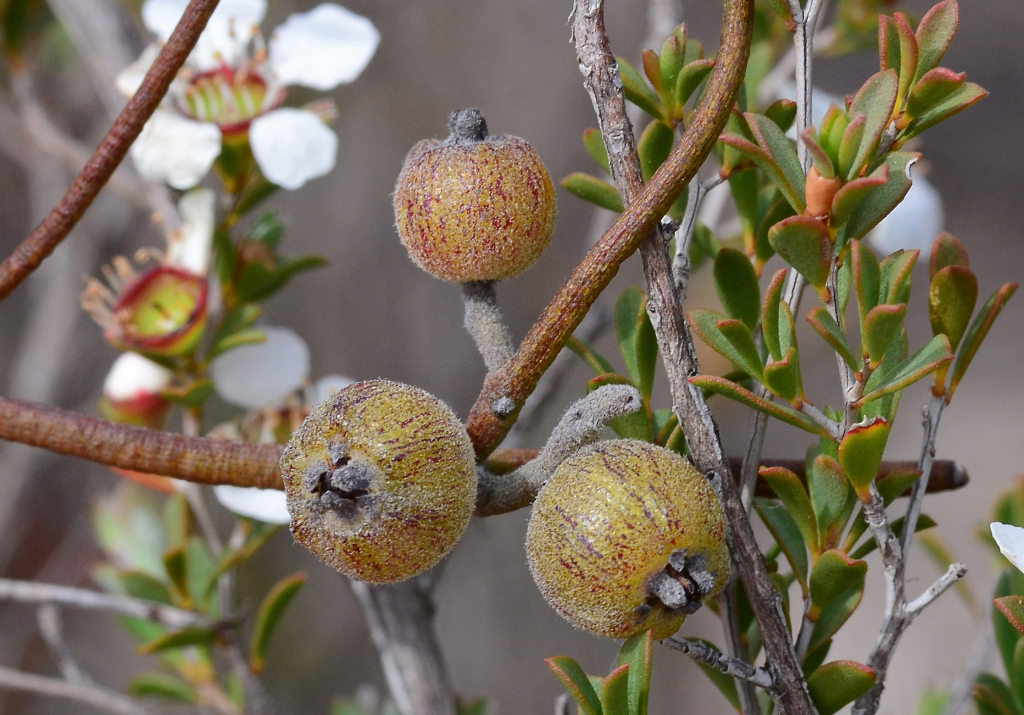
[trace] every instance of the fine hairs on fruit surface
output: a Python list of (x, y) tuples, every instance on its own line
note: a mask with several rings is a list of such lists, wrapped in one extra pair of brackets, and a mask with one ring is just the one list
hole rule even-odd
[(502, 280), (517, 275), (534, 263), (550, 243), (557, 211), (555, 191), (547, 170), (532, 146), (518, 137), (489, 135), (484, 117), (476, 108), (454, 112), (449, 119), (450, 135), (443, 141), (427, 140), (417, 143), (407, 155), (396, 186), (394, 204), (397, 228), (402, 242), (415, 263), (435, 277), (457, 283)]
[(680, 628), (686, 616), (699, 608), (702, 601), (717, 594), (728, 581), (730, 570), (724, 514), (709, 482), (685, 458), (665, 448), (636, 440), (623, 439), (595, 443), (563, 462), (537, 496), (527, 530), (526, 548), (530, 569), (541, 592), (552, 607), (575, 626), (607, 637), (626, 638), (651, 628), (656, 639), (666, 638)]
[(473, 448), (464, 427), (447, 405), (419, 388), (385, 380), (374, 380), (351, 384), (315, 407), (285, 448), (281, 464), (293, 537), (327, 564), (349, 577), (373, 583), (388, 583), (408, 579), (435, 565), (457, 542), (468, 525), (476, 501), (477, 479)]

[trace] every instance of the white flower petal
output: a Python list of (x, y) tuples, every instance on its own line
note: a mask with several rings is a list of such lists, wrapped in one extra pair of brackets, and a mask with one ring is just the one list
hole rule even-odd
[(179, 202), (178, 207), (183, 223), (181, 227), (173, 235), (169, 236), (166, 260), (167, 264), (177, 266), (204, 277), (208, 269), (212, 251), (215, 217), (215, 207), (216, 195), (211, 189), (199, 188), (185, 194)]
[(922, 252), (918, 261), (927, 262), (933, 242), (944, 226), (944, 212), (941, 197), (936, 188), (923, 178), (915, 178), (911, 187), (901, 203), (872, 230), (868, 237), (871, 246), (884, 256), (901, 249), (909, 250), (918, 249)]
[(285, 84), (297, 84), (323, 91), (331, 89), (339, 84), (353, 81), (364, 69), (372, 57), (379, 43), (380, 35), (370, 20), (335, 4), (326, 3), (306, 13), (292, 15), (274, 31), (270, 41), (269, 61), (279, 81)]
[(1024, 571), (1024, 528), (993, 521), (990, 526), (991, 533), (1001, 552), (1018, 570)]
[(187, 189), (197, 184), (206, 174), (221, 151), (221, 132), (215, 124), (189, 120), (172, 111), (158, 109), (146, 124), (130, 151), (137, 169), (144, 178), (156, 181), (163, 181), (177, 189)]
[(254, 157), (267, 179), (283, 188), (291, 190), (298, 189), (310, 180), (324, 175), (331, 171), (335, 164), (338, 140), (334, 132), (313, 112), (292, 108), (280, 108), (255, 119), (251, 124), (249, 138)]
[(322, 402), (349, 385), (354, 384), (354, 380), (342, 375), (331, 374), (320, 378), (313, 384), (313, 398), (316, 403)]
[(161, 391), (170, 385), (173, 375), (172, 371), (136, 353), (126, 352), (119, 356), (113, 364), (104, 382), (103, 392), (108, 399), (119, 402), (149, 396)]
[(123, 70), (115, 80), (115, 86), (123, 95), (130, 98), (134, 95), (140, 86), (146, 74), (159, 54), (160, 46), (155, 42), (146, 47), (138, 59)]
[(308, 378), (310, 366), (310, 355), (308, 345), (293, 331), (286, 328), (260, 326), (267, 336), (266, 342), (236, 348), (215, 358), (211, 365), (211, 375), (218, 395), (227, 402), (249, 409), (272, 406), (300, 387)]
[(291, 521), (286, 506), (286, 498), (284, 492), (276, 490), (240, 487), (225, 485), (219, 485), (214, 487), (215, 496), (222, 505), (236, 514), (268, 523), (287, 524)]
[[(251, 40), (254, 30), (262, 21), (266, 11), (266, 0), (221, 0), (190, 56), (190, 61), (201, 70), (215, 69), (219, 56), (231, 65), (242, 59), (246, 45)], [(188, 0), (146, 0), (141, 8), (144, 25), (164, 42), (169, 38), (188, 4)]]

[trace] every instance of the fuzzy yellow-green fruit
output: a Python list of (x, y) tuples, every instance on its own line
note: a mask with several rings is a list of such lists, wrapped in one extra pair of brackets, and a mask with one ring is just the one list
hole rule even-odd
[(533, 265), (551, 241), (557, 210), (555, 192), (548, 171), (531, 145), (517, 137), (488, 135), (485, 121), (478, 110), (471, 109), (453, 113), (448, 123), (452, 134), (444, 141), (428, 140), (417, 143), (406, 157), (393, 197), (398, 232), (413, 261), (427, 272), (443, 280), (461, 283), (507, 279)]
[(457, 542), (467, 527), (475, 505), (477, 485), (474, 451), (464, 426), (444, 403), (421, 389), (384, 379), (351, 384), (315, 407), (285, 448), (281, 464), (293, 537), (326, 563), (347, 576), (373, 583), (387, 583), (408, 579), (435, 565)]
[(718, 593), (729, 579), (730, 567), (724, 513), (709, 483), (685, 458), (670, 450), (638, 440), (615, 440), (593, 444), (562, 463), (538, 494), (528, 526), (526, 545), (530, 570), (544, 597), (555, 610), (577, 627), (613, 638), (626, 638), (652, 628), (656, 640), (670, 636), (702, 602)]

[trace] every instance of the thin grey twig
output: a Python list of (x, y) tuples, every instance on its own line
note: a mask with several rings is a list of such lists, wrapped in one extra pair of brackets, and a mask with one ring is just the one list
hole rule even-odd
[[(796, 26), (794, 32), (795, 72), (797, 115), (796, 119), (798, 136), (802, 135), (803, 131), (813, 125), (812, 102), (812, 77), (814, 32), (822, 5), (822, 0), (809, 0), (805, 8), (801, 8), (798, 0), (787, 0)], [(811, 158), (806, 146), (801, 140), (797, 144), (798, 155), (805, 172), (810, 168)]]
[(809, 614), (811, 606), (811, 600), (809, 594), (804, 599), (803, 615), (797, 638), (795, 648), (798, 659), (802, 662), (806, 656), (813, 634), (816, 623), (809, 618)]
[(39, 604), (52, 603), (81, 609), (110, 611), (126, 615), (156, 621), (171, 629), (178, 629), (190, 626), (212, 626), (213, 622), (200, 614), (153, 602), (132, 598), (101, 593), (79, 588), (7, 579), (0, 579), (0, 599)]
[(26, 673), (10, 668), (0, 667), (0, 688), (16, 690), (81, 702), (116, 715), (150, 715), (148, 711), (130, 698), (115, 691), (97, 686), (70, 682), (66, 680)]
[[(946, 404), (944, 398), (932, 396), (922, 411), (923, 433), (923, 442), (918, 464), (918, 468), (922, 470), (922, 475), (930, 474), (933, 461), (936, 453), (935, 444), (943, 411)], [(909, 553), (909, 548), (915, 531), (927, 485), (927, 479), (923, 477), (914, 484), (908, 504), (901, 541), (905, 560)]]
[[(723, 614), (723, 629), (727, 638), (729, 655), (736, 659), (745, 662), (749, 661), (749, 652), (744, 640), (740, 625), (739, 610), (739, 591), (740, 585), (738, 576), (734, 574), (731, 578), (719, 601)], [(740, 679), (736, 681), (737, 690), (743, 715), (762, 715), (762, 710), (753, 683), (747, 680)]]
[(683, 296), (687, 290), (690, 272), (690, 250), (696, 225), (703, 200), (708, 193), (725, 180), (718, 174), (704, 182), (692, 181), (684, 217), (675, 233), (676, 246), (672, 266), (672, 271), (677, 293)]
[(773, 691), (776, 687), (769, 669), (755, 667), (744, 661), (730, 657), (701, 641), (677, 636), (673, 636), (662, 641), (663, 644), (680, 651), (695, 659), (713, 667), (725, 674), (753, 684), (768, 691)]
[(966, 566), (961, 563), (955, 563), (950, 565), (946, 572), (920, 596), (906, 605), (906, 613), (911, 617), (915, 616), (927, 606), (946, 591), (950, 587), (965, 576), (967, 572)]
[(81, 670), (70, 648), (63, 637), (60, 610), (54, 604), (43, 604), (37, 611), (37, 620), (41, 634), (56, 662), (63, 678), (72, 683), (87, 685), (96, 685), (93, 681)]
[(378, 649), (383, 670), (393, 699), (401, 715), (452, 715), (456, 708), (456, 702), (436, 637), (432, 621), (433, 609), (429, 594), (422, 591), (414, 579), (396, 584), (375, 586), (357, 581), (350, 581), (350, 587), (360, 603), (373, 640)]

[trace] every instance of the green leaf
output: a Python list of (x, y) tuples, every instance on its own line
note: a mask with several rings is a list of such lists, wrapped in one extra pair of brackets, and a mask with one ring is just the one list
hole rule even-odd
[(949, 346), (948, 340), (945, 335), (938, 335), (901, 364), (894, 372), (891, 378), (879, 385), (855, 403), (854, 407), (860, 407), (865, 404), (897, 390), (901, 390), (919, 380), (952, 360), (953, 356)]
[(213, 346), (235, 333), (249, 327), (261, 317), (263, 311), (260, 305), (253, 303), (243, 303), (232, 310), (225, 316), (212, 341)]
[(238, 282), (237, 293), (239, 300), (243, 302), (255, 302), (265, 299), (283, 288), (292, 277), (302, 272), (327, 265), (327, 260), (320, 256), (311, 255), (295, 259), (281, 259), (277, 268), (273, 269), (262, 262), (257, 260), (246, 265)]
[(818, 529), (816, 519), (811, 501), (803, 484), (797, 475), (791, 471), (782, 467), (761, 467), (758, 474), (766, 480), (781, 501), (792, 518), (803, 539), (813, 554), (819, 553)]
[(866, 424), (855, 425), (847, 432), (839, 446), (839, 464), (863, 503), (871, 500), (869, 486), (878, 473), (890, 431), (890, 426), (884, 418), (877, 417)]
[(213, 380), (207, 379), (202, 379), (183, 386), (166, 388), (159, 393), (166, 399), (186, 409), (201, 408), (214, 392)]
[(266, 333), (262, 330), (258, 328), (248, 328), (236, 332), (212, 345), (206, 359), (212, 359), (218, 355), (240, 346), (254, 344), (262, 343), (266, 341)]
[(878, 303), (878, 299), (881, 283), (881, 275), (878, 261), (873, 251), (862, 241), (853, 241), (851, 248), (853, 282), (857, 289), (857, 302), (862, 335), (867, 315)]
[(264, 667), (266, 650), (274, 630), (282, 614), (307, 578), (305, 573), (300, 572), (284, 578), (275, 584), (263, 599), (254, 625), (250, 650), (250, 666), (254, 673), (261, 673)]
[(970, 365), (974, 357), (1002, 309), (1018, 287), (1018, 283), (1007, 283), (991, 295), (973, 321), (962, 339), (962, 345), (952, 370), (952, 375), (946, 398), (948, 402), (952, 397)]
[(642, 60), (644, 73), (659, 96), (663, 91), (663, 85), (660, 64), (660, 59), (654, 51), (650, 49), (644, 49), (642, 52)]
[(216, 638), (216, 632), (209, 628), (197, 627), (187, 627), (180, 630), (165, 633), (146, 643), (137, 649), (140, 654), (147, 655), (169, 650), (198, 645), (206, 645), (212, 643)]
[(745, 118), (758, 144), (773, 157), (785, 175), (788, 182), (796, 192), (800, 206), (794, 203), (793, 208), (802, 211), (806, 205), (804, 195), (806, 178), (796, 151), (795, 145), (776, 124), (765, 116), (746, 112)]
[(675, 86), (674, 99), (677, 106), (684, 106), (691, 96), (710, 74), (714, 66), (714, 60), (706, 59), (697, 59), (685, 65), (678, 75)]
[(591, 158), (608, 174), (610, 174), (610, 165), (606, 147), (604, 143), (603, 137), (599, 129), (592, 128), (584, 129), (583, 138), (584, 147)]
[(944, 334), (949, 338), (951, 350), (955, 351), (968, 326), (975, 307), (978, 295), (978, 284), (976, 276), (967, 266), (948, 266), (938, 271), (932, 278), (929, 296), (929, 313), (933, 334)]
[(735, 367), (762, 382), (763, 379), (763, 368), (757, 348), (750, 330), (740, 321), (728, 318), (715, 311), (703, 309), (687, 312), (687, 317), (693, 329), (704, 342), (717, 352), (731, 361)]
[(722, 143), (736, 150), (742, 155), (750, 159), (759, 168), (765, 172), (796, 212), (802, 213), (806, 207), (804, 196), (804, 184), (797, 187), (792, 184), (777, 160), (767, 151), (753, 142), (743, 137), (727, 133), (719, 137)]
[(647, 125), (638, 142), (637, 147), (641, 164), (641, 169), (644, 181), (648, 181), (668, 157), (671, 152), (674, 141), (674, 133), (671, 127), (660, 121), (655, 120)]
[(605, 209), (621, 213), (624, 209), (624, 204), (618, 191), (612, 184), (586, 173), (580, 172), (575, 172), (566, 177), (560, 182), (561, 186), (577, 197), (594, 204)]
[(172, 586), (175, 600), (188, 609), (192, 605), (187, 575), (187, 560), (188, 556), (187, 545), (180, 545), (165, 552), (163, 559), (164, 565)]
[(813, 164), (821, 177), (831, 179), (836, 177), (836, 168), (827, 150), (819, 143), (816, 129), (812, 126), (805, 129), (801, 137), (812, 159)]
[(199, 698), (198, 692), (194, 687), (177, 676), (156, 672), (144, 672), (132, 678), (126, 688), (127, 692), (134, 697), (159, 697), (192, 705), (198, 704)]
[(921, 79), (931, 69), (936, 68), (956, 35), (959, 23), (959, 9), (956, 0), (944, 0), (931, 8), (921, 20), (916, 31), (916, 38), (919, 49), (919, 59), (914, 81)]
[(121, 571), (118, 576), (125, 591), (131, 597), (169, 605), (173, 604), (171, 594), (166, 584), (143, 571)]
[[(619, 437), (626, 439), (636, 439), (647, 442), (651, 442), (653, 438), (653, 429), (650, 417), (646, 409), (641, 409), (634, 412), (611, 420), (608, 424)], [(624, 376), (614, 373), (609, 373), (592, 378), (587, 384), (587, 390), (588, 394), (603, 386), (611, 384), (618, 385), (622, 384), (636, 387), (635, 383)]]
[(675, 106), (674, 95), (674, 89), (679, 73), (685, 61), (686, 30), (685, 25), (680, 25), (669, 37), (663, 45), (659, 57), (659, 70), (662, 82), (661, 97), (670, 110)]
[(822, 612), (814, 628), (808, 652), (811, 652), (826, 641), (831, 639), (835, 634), (846, 622), (859, 605), (863, 595), (863, 587), (855, 587), (846, 593)]
[(795, 347), (790, 347), (783, 359), (767, 363), (764, 370), (764, 385), (775, 395), (791, 403), (795, 402), (804, 395), (798, 354)]
[(197, 608), (212, 615), (216, 615), (219, 608), (219, 600), (213, 596), (210, 585), (216, 566), (205, 540), (198, 536), (193, 536), (188, 540), (187, 577), (190, 598)]
[(872, 160), (878, 148), (881, 137), (890, 123), (897, 97), (899, 79), (895, 70), (887, 69), (877, 73), (867, 80), (855, 96), (849, 110), (851, 118), (862, 112), (866, 117), (863, 137), (853, 162), (849, 176), (859, 175), (864, 167)]
[(781, 295), (788, 269), (779, 269), (773, 276), (765, 293), (761, 309), (762, 331), (763, 340), (772, 359), (777, 361), (783, 357), (779, 339), (779, 323)]
[(258, 552), (273, 536), (281, 530), (282, 525), (272, 524), (244, 519), (239, 522), (242, 528), (248, 528), (248, 535), (243, 545), (238, 549), (230, 548), (226, 549), (222, 552), (209, 581), (208, 588), (213, 589), (216, 585), (218, 578), (229, 570), (245, 562)]
[(752, 333), (755, 329), (759, 318), (761, 302), (760, 291), (757, 274), (749, 258), (741, 251), (731, 248), (723, 248), (715, 258), (713, 273), (717, 291), (726, 313), (732, 318), (740, 320)]
[(807, 320), (815, 330), (833, 349), (836, 353), (840, 355), (850, 368), (854, 370), (858, 369), (857, 361), (849, 344), (845, 334), (825, 307), (819, 306), (808, 313)]
[[(997, 608), (992, 610), (992, 615), (994, 630), (1004, 665), (1007, 670), (1011, 669), (1016, 646), (1021, 639), (1021, 632), (1007, 617), (997, 603)], [(997, 600), (1010, 596), (1018, 596), (1024, 592), (1024, 575), (1014, 568), (1008, 568), (1003, 571), (997, 583), (994, 595)]]
[(595, 351), (592, 347), (571, 335), (566, 342), (566, 346), (577, 355), (599, 375), (616, 372), (615, 368), (605, 358)]
[(907, 304), (903, 303), (898, 305), (884, 304), (875, 306), (868, 314), (864, 322), (863, 345), (863, 350), (869, 357), (872, 369), (877, 367), (897, 333), (902, 330), (907, 310)]
[(270, 247), (272, 250), (276, 251), (283, 236), (285, 231), (285, 226), (279, 219), (276, 212), (272, 211), (268, 211), (261, 215), (253, 225), (249, 232), (249, 238), (253, 241), (263, 243)]
[(631, 286), (622, 292), (616, 302), (614, 313), (614, 323), (617, 340), (628, 370), (643, 396), (649, 400), (652, 390), (658, 352), (657, 339), (647, 312), (647, 296), (643, 289), (638, 286)]
[[(749, 254), (754, 253), (758, 220), (759, 196), (759, 178), (758, 173), (754, 168), (742, 171), (734, 171), (729, 174), (728, 181), (730, 190), (740, 223), (743, 236), (744, 249)], [(756, 288), (756, 271), (754, 271)]]
[(939, 102), (931, 106), (920, 115), (914, 118), (901, 135), (901, 140), (909, 139), (920, 134), (929, 128), (955, 115), (988, 96), (989, 92), (975, 83), (965, 82)]
[(801, 667), (805, 678), (809, 676), (823, 664), (832, 646), (832, 640), (827, 640), (808, 652)]
[(853, 180), (859, 172), (860, 168), (856, 163), (861, 145), (863, 141), (867, 119), (866, 115), (858, 112), (851, 120), (843, 134), (838, 150), (838, 165), (836, 169), (838, 175), (848, 181)]
[[(456, 715), (486, 715), (488, 711), (488, 700), (485, 698), (479, 698), (471, 702), (466, 703), (460, 700), (456, 702)], [(336, 713), (331, 715), (338, 715)]]
[(966, 80), (966, 72), (957, 73), (945, 68), (935, 68), (922, 77), (913, 87), (906, 108), (906, 115), (911, 118), (921, 116), (925, 114), (963, 86)]
[(887, 185), (889, 178), (889, 166), (883, 163), (868, 176), (856, 178), (842, 186), (833, 198), (830, 215), (830, 225), (835, 228), (839, 227), (846, 223), (860, 205), (876, 188)]
[(233, 281), (237, 264), (237, 254), (232, 237), (229, 232), (223, 229), (216, 229), (213, 236), (214, 256), (214, 266), (221, 283), (229, 286)]
[(795, 120), (797, 112), (797, 106), (796, 102), (786, 99), (779, 99), (768, 106), (764, 113), (766, 117), (778, 126), (783, 132), (787, 132), (792, 126)]
[(579, 707), (581, 715), (602, 715), (602, 704), (588, 677), (576, 661), (568, 656), (555, 656), (544, 660), (555, 675), (563, 684), (570, 694), (576, 701)]
[(822, 436), (829, 436), (828, 432), (822, 427), (802, 413), (786, 404), (769, 402), (755, 395), (749, 391), (730, 381), (719, 377), (707, 375), (699, 375), (688, 379), (691, 383), (699, 387), (709, 394), (720, 394), (770, 416), (814, 434)]
[(877, 186), (866, 193), (841, 226), (842, 246), (849, 240), (863, 237), (900, 203), (911, 186), (910, 167), (921, 155), (910, 152), (890, 152), (883, 158), (883, 163), (888, 166), (888, 181), (883, 185)]
[(990, 673), (981, 673), (978, 677), (973, 691), (974, 699), (980, 715), (1021, 715), (1021, 712), (1015, 700), (1013, 693), (1005, 683)]
[(807, 680), (808, 691), (819, 715), (832, 715), (846, 705), (868, 692), (876, 683), (876, 676), (873, 670), (865, 665), (852, 661), (834, 661), (818, 668)]
[(818, 542), (822, 550), (836, 547), (852, 508), (851, 493), (846, 479), (837, 461), (829, 455), (818, 454), (807, 473), (808, 491), (818, 528)]
[(867, 562), (852, 559), (839, 550), (830, 550), (824, 552), (818, 559), (811, 572), (809, 586), (815, 613), (819, 613), (839, 600), (849, 591), (863, 588), (867, 570)]
[(630, 715), (629, 682), (628, 672), (630, 665), (624, 664), (615, 669), (604, 679), (600, 696), (603, 715)]
[(1016, 698), (1017, 704), (1024, 703), (1024, 639), (1018, 642), (1014, 652), (1013, 670), (1008, 671), (1008, 678), (1010, 686)]
[(1024, 597), (1017, 595), (1009, 595), (994, 599), (994, 604), (1006, 619), (1019, 633), (1024, 634)]
[(187, 543), (192, 527), (192, 515), (187, 499), (181, 492), (176, 492), (164, 502), (161, 517), (169, 546), (177, 546)]
[(622, 57), (615, 57), (622, 81), (624, 94), (628, 100), (656, 119), (666, 119), (660, 100), (634, 66)]
[(786, 199), (782, 198), (771, 205), (768, 211), (760, 221), (755, 238), (755, 250), (757, 266), (759, 271), (775, 253), (768, 239), (770, 228), (784, 219), (794, 215), (794, 211)]
[(959, 266), (970, 267), (968, 252), (963, 243), (950, 233), (943, 231), (935, 240), (931, 248), (930, 267), (930, 279), (933, 279), (938, 271), (948, 266)]
[(800, 215), (785, 219), (769, 229), (768, 239), (773, 249), (790, 265), (803, 275), (811, 285), (820, 291), (824, 290), (829, 275), (832, 247), (828, 229), (823, 223), (814, 217)]
[(945, 690), (938, 690), (929, 688), (922, 693), (917, 715), (943, 715), (946, 711), (947, 706), (950, 700), (950, 693)]
[(902, 12), (896, 12), (893, 16), (894, 23), (899, 39), (900, 51), (899, 83), (898, 88), (897, 101), (904, 99), (914, 83), (919, 59), (919, 50), (915, 35), (906, 14)]
[(806, 593), (808, 566), (808, 561), (806, 545), (798, 525), (785, 506), (770, 499), (760, 498), (755, 498), (754, 503), (757, 510), (763, 521), (789, 562), (794, 575)]
[(879, 302), (892, 304), (907, 303), (911, 294), (912, 272), (920, 253), (919, 249), (908, 251), (901, 249), (884, 258), (880, 266), (881, 279), (880, 283)]
[(628, 696), (629, 704), (628, 711), (629, 715), (647, 715), (651, 673), (653, 657), (653, 630), (649, 630), (626, 640), (620, 649), (618, 660), (618, 666), (628, 665)]

